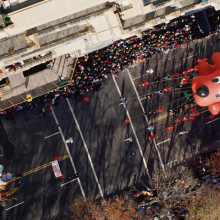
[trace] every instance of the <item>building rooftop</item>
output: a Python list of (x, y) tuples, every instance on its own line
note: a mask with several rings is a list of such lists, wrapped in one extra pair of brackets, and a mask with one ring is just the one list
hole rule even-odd
[(81, 1), (75, 0), (52, 0), (54, 1), (49, 0), (45, 0), (38, 3), (8, 14), (15, 27), (7, 31), (11, 35), (23, 32), (27, 30), (27, 29), (31, 29), (37, 27), (41, 25), (48, 24), (50, 26), (55, 24), (51, 21), (64, 18), (69, 19), (66, 17), (75, 13), (85, 13), (85, 9), (94, 11), (93, 6), (102, 7), (102, 3), (106, 3), (106, 0), (85, 0)]
[(39, 44), (42, 46), (45, 46), (57, 41), (70, 37), (72, 35), (76, 35), (83, 32), (87, 31), (88, 29), (86, 24), (79, 26), (77, 25), (72, 27), (66, 28), (60, 31), (51, 32), (51, 33), (41, 36), (38, 37)]

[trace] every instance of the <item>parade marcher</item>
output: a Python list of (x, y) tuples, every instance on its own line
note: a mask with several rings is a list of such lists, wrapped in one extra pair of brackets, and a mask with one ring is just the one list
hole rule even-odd
[(173, 130), (174, 126), (171, 125), (165, 128), (165, 129), (169, 130)]
[(130, 119), (128, 117), (123, 123), (125, 124), (130, 122)]
[(155, 126), (151, 125), (147, 128), (147, 130), (152, 131), (154, 130)]
[(169, 77), (178, 77), (179, 75), (179, 73), (174, 73), (174, 74)]
[(206, 117), (206, 119), (214, 119), (214, 115), (209, 115), (211, 116)]
[(156, 139), (156, 135), (154, 134), (150, 136), (149, 139)]
[(172, 122), (175, 123), (181, 122), (180, 118), (177, 118), (177, 119)]
[(73, 143), (73, 139), (74, 141), (73, 137), (71, 137), (64, 142), (66, 143)]
[(140, 84), (138, 85), (141, 86), (148, 86), (149, 82), (146, 81)]
[(17, 188), (14, 189), (7, 192), (1, 192), (0, 195), (0, 201), (11, 201), (14, 200), (12, 199), (17, 200), (17, 195), (14, 195), (14, 193), (19, 189)]
[(187, 118), (190, 120), (194, 120), (195, 119), (194, 115), (192, 115)]
[(170, 87), (166, 87), (161, 91), (164, 92), (168, 92), (170, 89)]
[(127, 141), (132, 142), (133, 140), (133, 138), (131, 137), (128, 138), (123, 140), (126, 142)]
[(135, 156), (136, 154), (136, 152), (135, 151), (131, 151), (133, 152), (126, 154), (128, 155)]
[(162, 108), (160, 108), (153, 113), (161, 113), (165, 110)]
[(128, 101), (128, 97), (123, 97), (125, 98), (121, 98), (120, 101), (120, 102), (123, 101)]
[(26, 181), (26, 179), (21, 179), (23, 180), (19, 180), (18, 183), (19, 184), (27, 182)]
[(145, 112), (142, 114), (147, 115), (149, 115), (153, 113), (151, 112)]
[(154, 71), (154, 69), (150, 68), (146, 71), (146, 72), (150, 74), (152, 74)]
[(154, 93), (162, 95), (163, 94), (162, 90), (158, 90), (160, 91), (157, 91)]
[(201, 115), (200, 114), (199, 112), (194, 112), (190, 115), (197, 116)]
[(197, 110), (198, 109), (192, 108), (187, 111), (189, 112), (193, 112)]
[(148, 99), (153, 98), (155, 94), (152, 93), (152, 94), (147, 95), (146, 98)]
[(89, 101), (89, 98), (88, 97), (84, 97), (83, 100), (84, 101)]
[(187, 121), (188, 119), (186, 116), (181, 119), (183, 121)]

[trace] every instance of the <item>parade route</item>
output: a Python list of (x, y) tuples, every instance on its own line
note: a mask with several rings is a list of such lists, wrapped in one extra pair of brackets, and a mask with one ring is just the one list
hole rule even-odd
[[(69, 210), (69, 201), (73, 201), (79, 195), (85, 198), (100, 199), (107, 199), (119, 194), (128, 186), (136, 186), (140, 182), (149, 182), (155, 170), (172, 168), (197, 154), (201, 150), (220, 139), (219, 127), (217, 117), (213, 121), (205, 118), (211, 115), (206, 109), (200, 108), (194, 104), (190, 104), (184, 99), (182, 90), (177, 92), (167, 91), (163, 95), (157, 94), (151, 99), (143, 99), (146, 95), (165, 88), (178, 86), (181, 79), (153, 83), (146, 86), (139, 86), (143, 81), (152, 82), (169, 74), (183, 71), (194, 66), (194, 62), (199, 58), (205, 56), (210, 57), (213, 51), (208, 49), (204, 50), (204, 44), (208, 45), (211, 41), (216, 42), (216, 35), (202, 43), (192, 43), (192, 46), (197, 47), (196, 55), (189, 59), (185, 48), (180, 48), (167, 54), (163, 54), (148, 61), (136, 63), (133, 68), (120, 72), (119, 76), (115, 75), (110, 76), (102, 82), (102, 91), (84, 92), (90, 101), (82, 101), (72, 98), (58, 98), (59, 105), (51, 107), (52, 113), (44, 117), (38, 117), (41, 106), (31, 109), (27, 108), (17, 112), (13, 120), (7, 120), (1, 116), (0, 127), (0, 137), (1, 151), (0, 164), (4, 164), (6, 171), (14, 174), (23, 173), (26, 183), (18, 183), (19, 178), (13, 178), (10, 182), (9, 190), (18, 187), (18, 201), (7, 201), (7, 207), (0, 209), (1, 220), (60, 220), (64, 219)], [(171, 125), (176, 118), (183, 118), (192, 107), (202, 113), (193, 120), (181, 121), (173, 125), (173, 130), (164, 129)], [(61, 157), (59, 164), (61, 172), (68, 176), (63, 179), (55, 178), (51, 164), (52, 159), (57, 156)], [(177, 113), (169, 112), (170, 108), (185, 107), (184, 113)], [(121, 97), (128, 97), (128, 103), (124, 105), (119, 105)], [(72, 180), (68, 178), (76, 172), (80, 174), (78, 178)], [(156, 70), (151, 74), (145, 74), (149, 68)], [(65, 143), (70, 137), (74, 137), (73, 143)], [(160, 108), (164, 108), (164, 112), (153, 113)], [(152, 134), (156, 135), (156, 140), (148, 139)], [(132, 142), (124, 141), (130, 137), (134, 138)], [(156, 126), (153, 130), (149, 131), (149, 125)], [(179, 135), (183, 131), (188, 131), (187, 135)], [(129, 117), (130, 123), (122, 123)], [(149, 115), (142, 114), (150, 111), (154, 112)], [(194, 77), (198, 73), (189, 73)], [(135, 156), (131, 156), (131, 152), (135, 152)], [(218, 50), (216, 45), (212, 50)]]

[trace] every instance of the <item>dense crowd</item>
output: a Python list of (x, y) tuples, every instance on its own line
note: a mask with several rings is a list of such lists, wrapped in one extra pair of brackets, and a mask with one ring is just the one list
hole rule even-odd
[[(201, 33), (194, 15), (177, 18), (169, 23), (156, 26), (154, 29), (148, 30), (143, 32), (141, 37), (135, 36), (122, 40), (117, 41), (107, 47), (91, 53), (79, 58), (75, 70), (72, 80), (72, 84), (69, 86), (47, 94), (35, 99), (30, 103), (27, 102), (4, 111), (0, 113), (8, 116), (6, 118), (10, 119), (14, 117), (13, 113), (27, 107), (31, 109), (34, 107), (38, 107), (41, 102), (43, 105), (41, 112), (45, 117), (48, 110), (43, 109), (54, 103), (52, 100), (56, 99), (56, 105), (59, 104), (59, 99), (64, 97), (73, 98), (80, 100), (88, 101), (90, 99), (85, 95), (89, 91), (98, 91), (102, 89), (101, 82), (110, 75), (119, 75), (119, 72), (128, 68), (136, 62), (148, 60), (152, 57), (163, 53), (167, 53), (171, 50), (180, 47), (187, 46), (189, 42), (213, 35), (220, 31), (220, 24), (218, 12), (211, 10), (207, 10), (207, 12), (212, 30), (208, 33)], [(189, 51), (193, 51), (193, 49), (189, 47)]]

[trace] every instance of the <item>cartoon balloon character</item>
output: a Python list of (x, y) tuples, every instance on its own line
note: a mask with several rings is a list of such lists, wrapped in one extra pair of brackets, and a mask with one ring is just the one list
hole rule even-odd
[(220, 53), (218, 52), (217, 52), (213, 54), (211, 58), (214, 64), (213, 65), (209, 64), (205, 61), (200, 61), (197, 67), (200, 76), (196, 77), (192, 82), (192, 88), (194, 95), (195, 100), (198, 105), (203, 107), (208, 106), (209, 111), (213, 114), (211, 115), (217, 115), (220, 111)]

